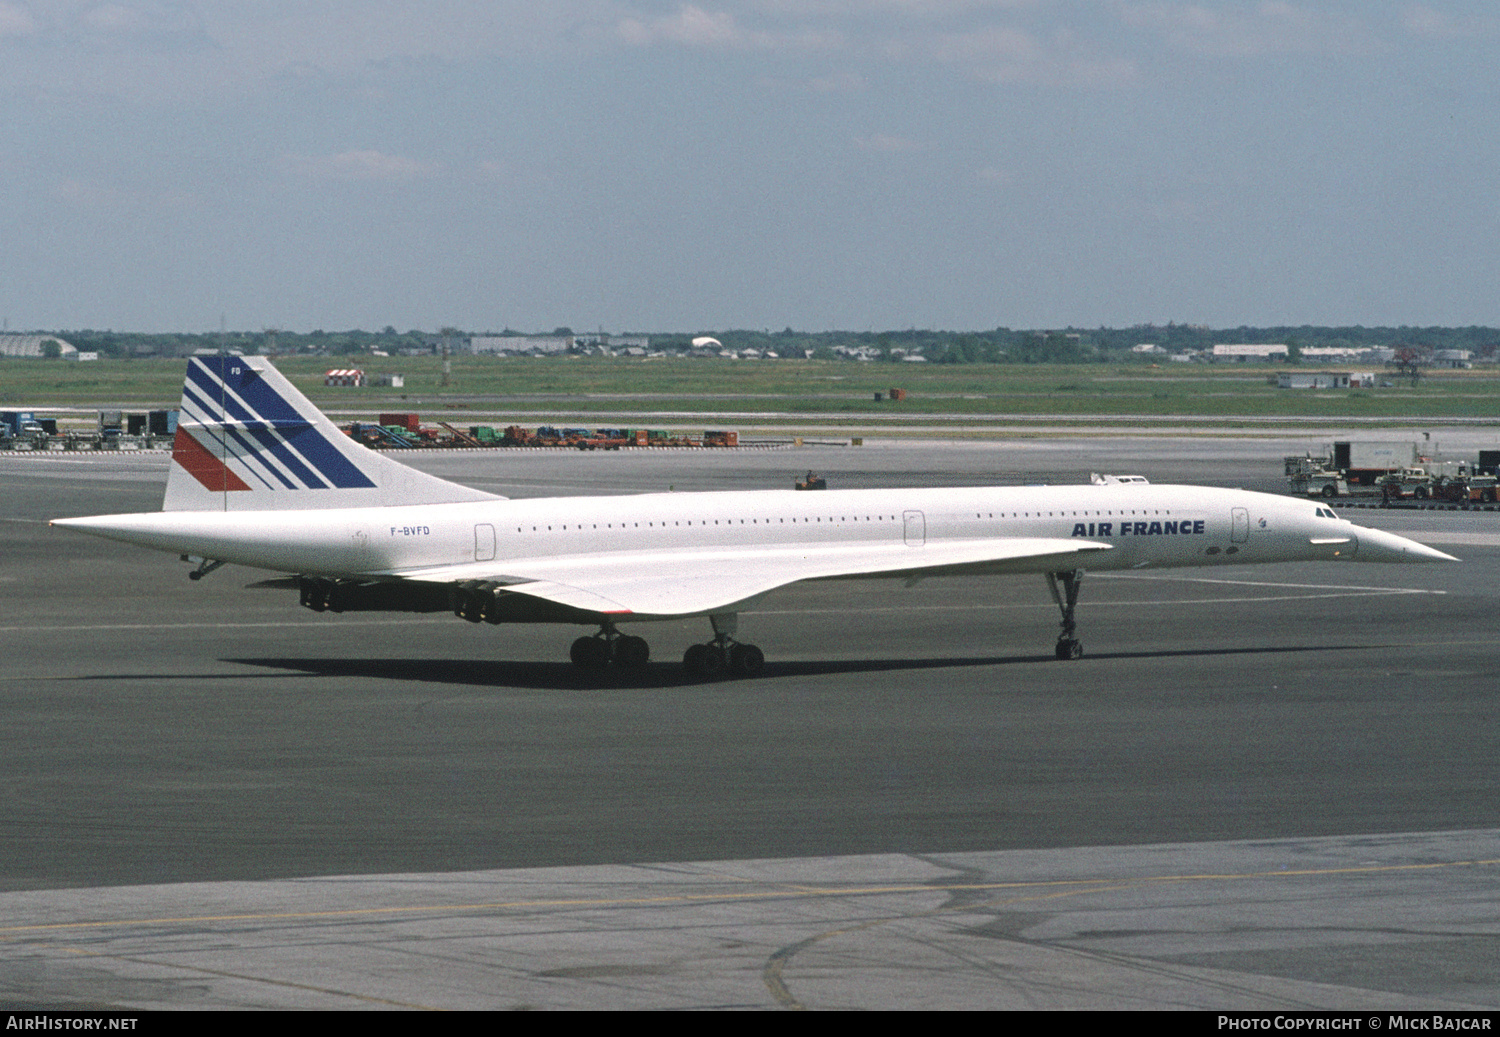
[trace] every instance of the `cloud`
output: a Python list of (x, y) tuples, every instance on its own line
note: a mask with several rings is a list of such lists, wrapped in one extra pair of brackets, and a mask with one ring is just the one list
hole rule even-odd
[(29, 9), (23, 4), (11, 2), (0, 2), (0, 38), (11, 36), (17, 37), (34, 35), (38, 29), (37, 22)]
[(152, 29), (152, 20), (146, 11), (137, 8), (114, 3), (100, 5), (85, 11), (80, 19), (81, 24), (87, 29), (95, 32), (124, 35), (143, 35)]
[(54, 197), (78, 207), (101, 209), (110, 209), (119, 206), (123, 197), (122, 193), (117, 187), (78, 177), (65, 177), (56, 182), (51, 188), (51, 192)]
[(963, 62), (994, 61), (1025, 63), (1041, 60), (1042, 48), (1036, 37), (1021, 29), (1009, 26), (990, 26), (962, 33), (941, 33), (929, 38), (928, 49), (940, 60)]
[(432, 176), (442, 169), (439, 164), (421, 162), (407, 156), (387, 154), (376, 150), (353, 150), (334, 154), (318, 156), (286, 155), (281, 161), (282, 167), (294, 175), (312, 180), (355, 182), (407, 182)]
[(869, 85), (865, 76), (851, 71), (844, 71), (810, 79), (808, 84), (814, 92), (832, 94), (855, 94), (865, 92)]
[(1136, 79), (1136, 64), (1129, 59), (1102, 54), (1067, 30), (1059, 30), (1047, 38), (1013, 26), (995, 25), (958, 33), (940, 33), (929, 36), (921, 46), (935, 60), (967, 67), (977, 79), (995, 83), (1017, 83), (1077, 87), (1107, 87), (1127, 85)]
[(1122, 19), (1128, 24), (1156, 30), (1170, 47), (1199, 55), (1219, 57), (1251, 57), (1275, 54), (1333, 54), (1366, 53), (1380, 48), (1374, 33), (1360, 20), (1335, 12), (1309, 9), (1280, 0), (1263, 0), (1249, 9), (1233, 9), (1195, 4), (1171, 3), (1125, 4), (1120, 8)]
[(15, 0), (0, 0), (0, 35), (45, 35), (53, 41), (62, 44), (109, 39), (144, 40), (203, 36), (202, 21), (192, 6), (173, 0), (136, 0), (129, 2), (50, 2), (28, 4)]
[(574, 58), (621, 45), (614, 28), (628, 0), (551, 0), (547, 3), (481, 2), (474, 0), (431, 0), (421, 5), (402, 0), (284, 0), (250, 3), (227, 0), (0, 0), (1, 90), (45, 82), (53, 95), (112, 95), (132, 101), (197, 106), (228, 96), (252, 96), (283, 87), (288, 77), (323, 77), (332, 82), (378, 74), (383, 67), (405, 61), (468, 62), (492, 57), (543, 54)]
[(684, 5), (675, 15), (655, 19), (649, 22), (629, 17), (621, 21), (618, 28), (621, 38), (632, 45), (643, 45), (661, 41), (696, 47), (741, 46), (747, 42), (747, 35), (738, 25), (733, 15), (726, 12), (711, 13), (692, 5)]
[(143, 0), (133, 3), (111, 2), (87, 5), (71, 17), (58, 18), (54, 26), (62, 38), (79, 42), (91, 49), (153, 51), (216, 48), (196, 10), (187, 4), (154, 0)]
[[(401, 0), (304, 0), (266, 4), (198, 0), (0, 0), (0, 42), (29, 35), (51, 47), (9, 47), (10, 66), (0, 64), (0, 85), (36, 83), (45, 68), (56, 91), (105, 94), (177, 105), (278, 89), (291, 80), (341, 82), (373, 77), (404, 62), (432, 60), (457, 64), (504, 56), (544, 54), (582, 60), (619, 47), (792, 56), (838, 55), (837, 70), (802, 69), (790, 75), (820, 93), (858, 93), (869, 89), (879, 66), (939, 62), (984, 82), (1112, 86), (1135, 76), (1132, 63), (1079, 42), (1085, 34), (1098, 34), (1110, 8), (1045, 4), (1037, 0), (657, 0), (554, 0), (546, 4), (476, 3), (471, 0), (433, 0), (420, 6)], [(173, 60), (158, 60), (163, 50), (173, 51)]]
[(930, 146), (926, 143), (886, 134), (875, 134), (865, 137), (855, 137), (855, 144), (861, 150), (880, 153), (907, 153), (925, 150)]
[(201, 211), (204, 199), (196, 193), (159, 182), (131, 184), (114, 182), (85, 176), (70, 176), (59, 179), (49, 187), (49, 194), (68, 209), (89, 211), (99, 216), (124, 217), (148, 215), (154, 218), (167, 218), (184, 213)]
[(976, 11), (995, 9), (1013, 10), (1037, 8), (1042, 0), (757, 0), (756, 5), (759, 9), (803, 17), (879, 17), (889, 12), (925, 19), (948, 18)]
[(1476, 37), (1494, 34), (1500, 27), (1500, 21), (1492, 16), (1458, 16), (1418, 4), (1407, 8), (1401, 19), (1403, 26), (1411, 35), (1430, 38), (1451, 39)]
[(711, 12), (692, 4), (684, 4), (672, 15), (646, 20), (632, 17), (621, 19), (616, 28), (619, 38), (628, 44), (638, 46), (665, 43), (705, 49), (770, 50), (794, 49), (803, 50), (836, 47), (842, 43), (842, 34), (832, 31), (804, 28), (787, 33), (745, 28), (733, 14), (726, 11)]

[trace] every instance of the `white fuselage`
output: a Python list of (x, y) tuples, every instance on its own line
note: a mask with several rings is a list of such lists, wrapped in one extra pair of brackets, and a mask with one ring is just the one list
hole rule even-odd
[[(531, 499), (342, 509), (227, 512), (168, 512), (67, 520), (60, 523), (105, 536), (167, 551), (284, 572), (333, 577), (351, 577), (471, 563), (629, 553), (656, 554), (741, 546), (818, 547), (861, 543), (905, 545), (917, 557), (928, 544), (1019, 537), (1077, 539), (1110, 546), (1080, 564), (1094, 570), (1312, 560), (1417, 561), (1444, 556), (1397, 536), (1352, 525), (1314, 502), (1245, 491), (1183, 486), (1127, 484), (1113, 485), (848, 490), (815, 492), (751, 491)], [(1056, 562), (1010, 565), (1010, 572), (1057, 569)]]

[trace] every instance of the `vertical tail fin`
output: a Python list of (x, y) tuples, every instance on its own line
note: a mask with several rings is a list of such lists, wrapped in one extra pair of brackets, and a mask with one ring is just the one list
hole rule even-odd
[(255, 357), (215, 356), (189, 360), (163, 509), (167, 511), (204, 510), (240, 511), (338, 508), (489, 500), (497, 497), (418, 472), (353, 442), (265, 359)]

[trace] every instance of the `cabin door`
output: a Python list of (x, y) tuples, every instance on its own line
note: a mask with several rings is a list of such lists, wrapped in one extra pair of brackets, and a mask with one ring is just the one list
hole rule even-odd
[(922, 511), (906, 511), (903, 513), (904, 537), (905, 543), (909, 546), (923, 546), (925, 542), (925, 517)]
[(1247, 508), (1232, 508), (1232, 542), (1242, 544), (1247, 542), (1250, 527)]
[(493, 524), (476, 524), (474, 528), (474, 561), (478, 562), (494, 560), (496, 551), (495, 530)]

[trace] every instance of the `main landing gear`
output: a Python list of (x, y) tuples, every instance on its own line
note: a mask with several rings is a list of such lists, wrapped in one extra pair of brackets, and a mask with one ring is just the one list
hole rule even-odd
[(1083, 569), (1056, 573), (1046, 572), (1049, 589), (1062, 614), (1061, 629), (1055, 648), (1056, 657), (1061, 660), (1081, 659), (1083, 653), (1082, 643), (1074, 637), (1076, 626), (1074, 615), (1079, 591), (1084, 575)]
[(601, 671), (613, 666), (616, 670), (635, 672), (644, 670), (649, 662), (649, 644), (641, 637), (620, 634), (612, 624), (603, 624), (598, 634), (580, 637), (571, 645), (570, 656), (573, 663), (584, 670)]
[[(764, 655), (758, 646), (737, 642), (733, 638), (737, 623), (736, 613), (710, 616), (715, 635), (712, 641), (688, 647), (683, 659), (684, 668), (690, 673), (702, 677), (715, 677), (723, 675), (754, 676), (764, 669)], [(649, 646), (643, 638), (620, 634), (611, 623), (604, 623), (596, 635), (579, 637), (572, 643), (570, 654), (572, 662), (582, 670), (597, 672), (613, 669), (620, 672), (642, 672), (649, 662)]]
[(716, 636), (708, 643), (691, 645), (684, 654), (683, 665), (688, 672), (702, 677), (712, 677), (727, 673), (738, 676), (755, 676), (764, 668), (764, 653), (756, 646), (735, 641), (732, 636), (737, 627), (737, 613), (709, 616)]

